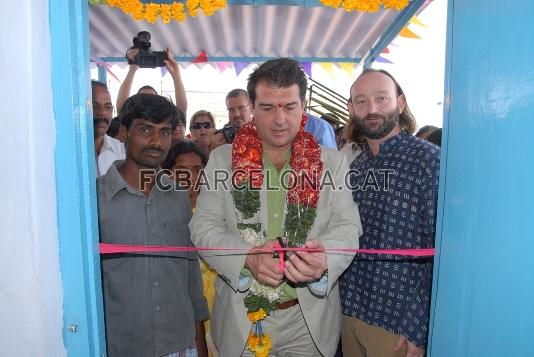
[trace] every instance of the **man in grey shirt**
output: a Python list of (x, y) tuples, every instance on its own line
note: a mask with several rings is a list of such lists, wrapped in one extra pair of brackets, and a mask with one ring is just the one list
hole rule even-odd
[[(155, 356), (182, 355), (193, 356), (207, 356), (204, 331), (202, 323), (209, 315), (203, 292), (197, 253), (171, 253), (117, 254), (102, 257), (102, 271), (108, 356)], [(142, 245), (191, 246), (188, 224), (191, 217), (191, 210), (187, 192), (175, 189), (172, 181), (164, 176), (160, 183), (156, 185), (156, 173), (170, 148), (172, 132), (177, 123), (178, 109), (165, 98), (157, 95), (137, 94), (126, 101), (121, 112), (121, 120), (128, 130), (126, 146), (126, 160), (115, 162), (104, 176), (98, 179), (100, 242), (107, 243)]]

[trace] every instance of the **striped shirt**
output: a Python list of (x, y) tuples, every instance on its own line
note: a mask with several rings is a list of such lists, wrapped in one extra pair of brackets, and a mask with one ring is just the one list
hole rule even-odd
[[(377, 249), (428, 248), (434, 246), (436, 205), (438, 190), (439, 162), (440, 148), (434, 145), (405, 133), (401, 133), (381, 143), (378, 155), (373, 157), (368, 147), (352, 162), (350, 181), (353, 192), (353, 197), (359, 208), (363, 231), (360, 241), (360, 248)], [(387, 255), (375, 256), (358, 254), (340, 280), (340, 291), (344, 314), (358, 318), (369, 324), (382, 328), (393, 333), (405, 336), (407, 340), (422, 348), (426, 348), (432, 275), (432, 260), (428, 258), (420, 259), (397, 257)]]

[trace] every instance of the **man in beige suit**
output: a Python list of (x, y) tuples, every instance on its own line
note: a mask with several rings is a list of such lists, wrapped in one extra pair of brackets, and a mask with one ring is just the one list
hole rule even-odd
[[(248, 88), (254, 120), (241, 128), (233, 144), (222, 146), (213, 151), (205, 171), (205, 181), (198, 199), (196, 212), (190, 224), (192, 242), (198, 247), (210, 247), (239, 249), (233, 253), (226, 251), (201, 251), (201, 255), (219, 274), (216, 284), (216, 296), (212, 317), (212, 335), (222, 357), (249, 356), (267, 351), (272, 356), (333, 356), (337, 348), (341, 326), (341, 310), (337, 279), (351, 262), (355, 254), (327, 251), (332, 248), (358, 248), (358, 239), (362, 231), (357, 208), (346, 185), (345, 178), (349, 169), (345, 156), (337, 151), (319, 146), (311, 136), (303, 132), (304, 104), (307, 84), (305, 74), (295, 61), (288, 59), (277, 59), (265, 62), (254, 71), (249, 78)], [(285, 255), (285, 263), (281, 264), (280, 251), (273, 255), (277, 241), (294, 246), (313, 249)], [(301, 189), (302, 180), (285, 172), (310, 174), (312, 184)], [(292, 182), (299, 185), (286, 185)]]

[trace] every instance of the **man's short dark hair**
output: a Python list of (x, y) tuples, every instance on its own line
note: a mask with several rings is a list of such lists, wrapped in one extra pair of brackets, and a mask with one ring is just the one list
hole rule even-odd
[(248, 79), (247, 91), (248, 91), (250, 102), (254, 106), (256, 95), (256, 88), (259, 82), (266, 82), (268, 85), (280, 88), (286, 88), (291, 86), (297, 84), (299, 88), (299, 94), (301, 101), (305, 100), (307, 85), (307, 81), (305, 73), (297, 61), (287, 58), (281, 58), (270, 60), (265, 62), (255, 69)]
[(91, 80), (91, 85), (93, 90), (96, 87), (100, 87), (106, 89), (104, 90), (108, 91), (108, 88), (106, 84), (100, 81), (96, 80)]
[(429, 134), (426, 140), (440, 147), (441, 147), (442, 132), (442, 128), (437, 128)]
[(144, 90), (148, 89), (153, 91), (156, 95), (157, 93), (156, 89), (149, 85), (145, 85), (141, 87), (138, 91), (139, 94), (142, 90)]
[(435, 130), (439, 128), (436, 127), (431, 125), (427, 125), (420, 128), (415, 135), (417, 137), (421, 137), (422, 135), (429, 134)]
[(227, 102), (229, 98), (235, 98), (240, 96), (244, 96), (248, 101), (250, 101), (248, 93), (246, 90), (239, 88), (238, 88), (231, 90), (226, 96), (226, 100)]
[(174, 166), (175, 162), (177, 156), (184, 154), (190, 153), (194, 153), (199, 156), (204, 167), (207, 165), (208, 158), (207, 156), (197, 143), (190, 140), (184, 140), (177, 143), (173, 145), (169, 151), (165, 160), (161, 166), (164, 169), (170, 169)]
[(111, 137), (114, 138), (118, 133), (121, 125), (119, 117), (114, 117), (111, 121), (110, 125), (106, 134)]
[(148, 120), (156, 124), (161, 123), (169, 119), (173, 130), (175, 129), (180, 116), (184, 118), (184, 114), (170, 101), (166, 98), (162, 96), (150, 94), (139, 93), (132, 96), (126, 100), (121, 110), (120, 117), (121, 122), (128, 130), (135, 118)]

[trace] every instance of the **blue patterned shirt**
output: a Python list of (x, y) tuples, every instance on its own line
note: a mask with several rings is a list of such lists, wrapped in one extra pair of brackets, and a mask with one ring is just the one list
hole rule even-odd
[[(352, 162), (350, 181), (353, 191), (353, 197), (359, 208), (363, 231), (360, 241), (360, 248), (377, 249), (427, 248), (434, 246), (436, 206), (438, 190), (439, 160), (440, 151), (439, 147), (405, 133), (401, 133), (381, 143), (378, 155), (373, 158), (368, 147)], [(358, 318), (367, 323), (406, 337), (409, 342), (426, 349), (432, 274), (432, 260), (428, 258), (408, 258), (385, 255), (370, 255), (358, 254), (340, 280), (340, 291), (344, 314)]]

